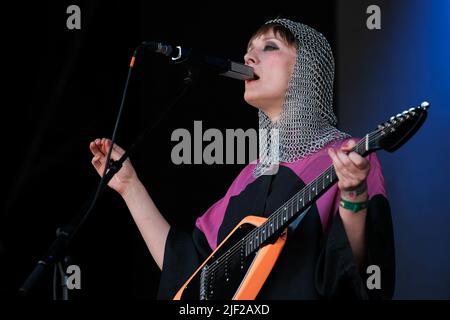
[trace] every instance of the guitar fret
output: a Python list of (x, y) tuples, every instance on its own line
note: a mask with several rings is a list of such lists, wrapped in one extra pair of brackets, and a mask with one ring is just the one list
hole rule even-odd
[(262, 235), (261, 232), (261, 228), (258, 228), (257, 237), (258, 235), (258, 248), (259, 246), (262, 242), (261, 239)]
[(326, 189), (325, 188), (325, 180), (322, 174), (321, 178), (322, 176), (322, 190)]
[(284, 213), (283, 211), (284, 217), (284, 221), (288, 220), (290, 216), (289, 215), (289, 206), (285, 206), (284, 209)]

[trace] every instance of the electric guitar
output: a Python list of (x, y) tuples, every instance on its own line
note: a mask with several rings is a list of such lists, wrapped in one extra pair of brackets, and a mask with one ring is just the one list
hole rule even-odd
[[(305, 215), (312, 203), (338, 181), (333, 165), (330, 165), (324, 172), (298, 192), (267, 218), (255, 216), (247, 216), (238, 224), (191, 276), (175, 295), (174, 300), (188, 299), (193, 300), (220, 300), (241, 299), (250, 300), (255, 299), (277, 260), (283, 248), (287, 238), (287, 226), (300, 215)], [(424, 122), (427, 116), (428, 102), (423, 102), (420, 106), (409, 110), (390, 118), (390, 120), (378, 126), (376, 130), (364, 136), (352, 150), (363, 156), (381, 149), (392, 152), (399, 148), (414, 135)]]

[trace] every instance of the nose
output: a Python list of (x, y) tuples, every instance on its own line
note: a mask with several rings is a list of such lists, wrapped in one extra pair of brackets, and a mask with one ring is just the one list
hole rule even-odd
[(253, 65), (258, 63), (259, 61), (257, 56), (254, 51), (255, 50), (249, 50), (244, 56), (244, 61), (246, 65)]

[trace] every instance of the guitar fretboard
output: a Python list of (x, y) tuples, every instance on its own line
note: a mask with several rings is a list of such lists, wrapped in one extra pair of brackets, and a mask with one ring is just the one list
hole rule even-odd
[[(300, 214), (303, 210), (311, 205), (316, 199), (333, 185), (337, 180), (337, 176), (332, 164), (326, 170), (287, 201), (278, 209), (274, 213), (270, 215), (266, 222), (248, 234), (244, 239), (245, 255), (247, 256), (257, 249), (273, 235), (280, 232)], [(369, 133), (365, 138), (359, 141), (353, 150), (362, 156), (367, 152), (370, 135)]]

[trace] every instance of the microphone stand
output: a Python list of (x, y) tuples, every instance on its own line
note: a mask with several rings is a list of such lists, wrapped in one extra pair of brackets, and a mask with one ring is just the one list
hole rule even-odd
[[(121, 168), (123, 163), (129, 156), (133, 154), (137, 147), (144, 139), (159, 123), (164, 117), (177, 103), (185, 94), (194, 81), (194, 76), (193, 71), (190, 67), (186, 66), (187, 75), (184, 79), (184, 85), (165, 110), (152, 125), (147, 127), (121, 157), (121, 158), (115, 161), (111, 160), (112, 147), (114, 144), (117, 130), (122, 113), (134, 64), (138, 50), (144, 47), (141, 43), (135, 50), (131, 59), (120, 106), (116, 122), (111, 141), (111, 147), (107, 156), (105, 168), (103, 174), (92, 200), (88, 200), (83, 208), (87, 208), (86, 210), (82, 209), (73, 219), (70, 224), (57, 229), (57, 237), (51, 245), (44, 256), (38, 261), (36, 266), (19, 289), (18, 292), (20, 296), (27, 296), (37, 281), (41, 278), (48, 267), (55, 264), (55, 272), (54, 281), (56, 281), (57, 268), (60, 272), (63, 289), (63, 299), (68, 299), (67, 284), (63, 282), (68, 278), (63, 274), (61, 261), (64, 257), (66, 261), (70, 261), (70, 257), (66, 255), (67, 248), (75, 235), (84, 223), (93, 209), (99, 196), (103, 193), (108, 183), (112, 178)], [(53, 298), (56, 299), (55, 288)], [(54, 282), (54, 288), (56, 287)]]

